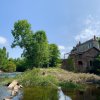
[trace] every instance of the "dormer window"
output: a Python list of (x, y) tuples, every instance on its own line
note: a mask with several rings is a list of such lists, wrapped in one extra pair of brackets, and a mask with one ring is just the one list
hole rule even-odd
[(93, 46), (93, 44), (91, 43), (89, 43), (88, 48), (92, 48)]
[(89, 48), (91, 48), (91, 44), (89, 42)]

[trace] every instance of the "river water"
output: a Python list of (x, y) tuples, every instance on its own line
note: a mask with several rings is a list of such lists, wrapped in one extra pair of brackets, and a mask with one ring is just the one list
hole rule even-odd
[[(60, 90), (56, 89), (55, 89), (51, 87), (27, 87), (22, 89), (17, 96), (14, 97), (13, 100), (100, 100), (100, 90), (99, 86), (98, 88), (94, 85), (90, 85), (87, 89), (83, 91), (84, 90), (74, 90), (62, 89), (64, 90), (58, 89)], [(4, 98), (11, 95), (11, 91), (7, 89), (8, 88), (4, 86), (0, 86), (0, 100), (4, 100), (2, 99)], [(14, 77), (19, 73), (9, 73), (7, 76), (7, 73), (5, 74), (0, 75), (0, 77), (11, 77), (9, 76)]]

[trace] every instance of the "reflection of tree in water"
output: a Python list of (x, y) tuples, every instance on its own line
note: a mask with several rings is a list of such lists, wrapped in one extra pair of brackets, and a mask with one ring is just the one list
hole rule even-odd
[(38, 86), (30, 88), (28, 87), (29, 88), (24, 88), (23, 99), (24, 100), (58, 100), (58, 98), (57, 89), (51, 88), (53, 87), (36, 87)]
[(89, 87), (89, 88), (84, 91), (85, 90), (63, 90), (65, 91), (63, 92), (72, 98), (72, 100), (100, 100), (100, 89), (98, 89), (95, 87)]

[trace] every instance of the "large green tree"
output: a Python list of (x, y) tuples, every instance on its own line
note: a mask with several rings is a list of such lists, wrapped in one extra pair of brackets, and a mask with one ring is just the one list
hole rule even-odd
[(33, 33), (31, 29), (31, 24), (27, 22), (29, 21), (25, 20), (17, 20), (19, 21), (15, 22), (14, 27), (13, 31), (12, 29), (12, 34), (14, 38), (14, 40), (12, 44), (12, 48), (17, 46), (21, 46), (20, 47), (27, 50), (33, 41), (32, 42), (33, 37)]
[(57, 66), (58, 62), (59, 64), (60, 58), (60, 52), (57, 45), (55, 44), (49, 44), (49, 65), (50, 67), (54, 67)]
[(18, 46), (22, 48), (23, 48), (23, 54), (22, 54), (25, 58), (27, 63), (26, 65), (31, 68), (36, 67), (44, 67), (42, 66), (47, 65), (49, 60), (47, 59), (49, 59), (48, 56), (49, 56), (48, 49), (48, 41), (46, 35), (47, 34), (43, 31), (38, 31), (35, 33), (33, 33), (32, 29), (31, 31), (31, 26), (28, 22), (27, 20), (18, 20), (16, 23), (15, 21), (14, 28), (12, 31), (12, 34), (14, 38), (14, 40), (12, 44), (12, 47), (14, 47)]
[(31, 29), (31, 24), (27, 22), (29, 21), (26, 20), (18, 20), (16, 23), (15, 21), (14, 28), (12, 31), (12, 34), (14, 38), (14, 40), (11, 46), (12, 46), (13, 49), (14, 47), (18, 46), (23, 49), (23, 54), (22, 55), (27, 58), (27, 60), (28, 64), (30, 60), (32, 63), (33, 58), (32, 54), (32, 50), (34, 42), (34, 35)]
[(34, 49), (35, 58), (34, 61), (35, 59), (34, 63), (35, 61), (35, 66), (38, 67), (43, 67), (48, 65), (49, 61), (49, 50), (47, 37), (45, 32), (43, 31), (37, 31), (34, 36), (35, 42), (33, 49)]

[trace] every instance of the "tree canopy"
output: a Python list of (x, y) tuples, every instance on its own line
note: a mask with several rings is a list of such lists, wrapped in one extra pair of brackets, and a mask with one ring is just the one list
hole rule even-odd
[(59, 53), (60, 55), (57, 45), (53, 44), (49, 45), (47, 37), (45, 31), (41, 30), (37, 31), (34, 33), (33, 32), (31, 29), (31, 25), (30, 22), (29, 24), (27, 20), (17, 20), (19, 21), (15, 22), (14, 27), (12, 31), (12, 34), (14, 38), (14, 40), (11, 47), (13, 48), (17, 46), (20, 46), (18, 47), (23, 48), (23, 52), (22, 56), (25, 58), (26, 64), (29, 67), (27, 68), (40, 67), (47, 67), (48, 65), (52, 66), (56, 66), (58, 61), (57, 60), (59, 57)]
[(7, 51), (6, 53), (6, 48), (4, 46), (2, 50), (0, 47), (0, 69), (3, 70), (5, 69), (7, 61), (8, 55)]
[(49, 66), (53, 67), (57, 66), (57, 65), (59, 62), (60, 56), (60, 52), (57, 45), (55, 44), (49, 44)]

